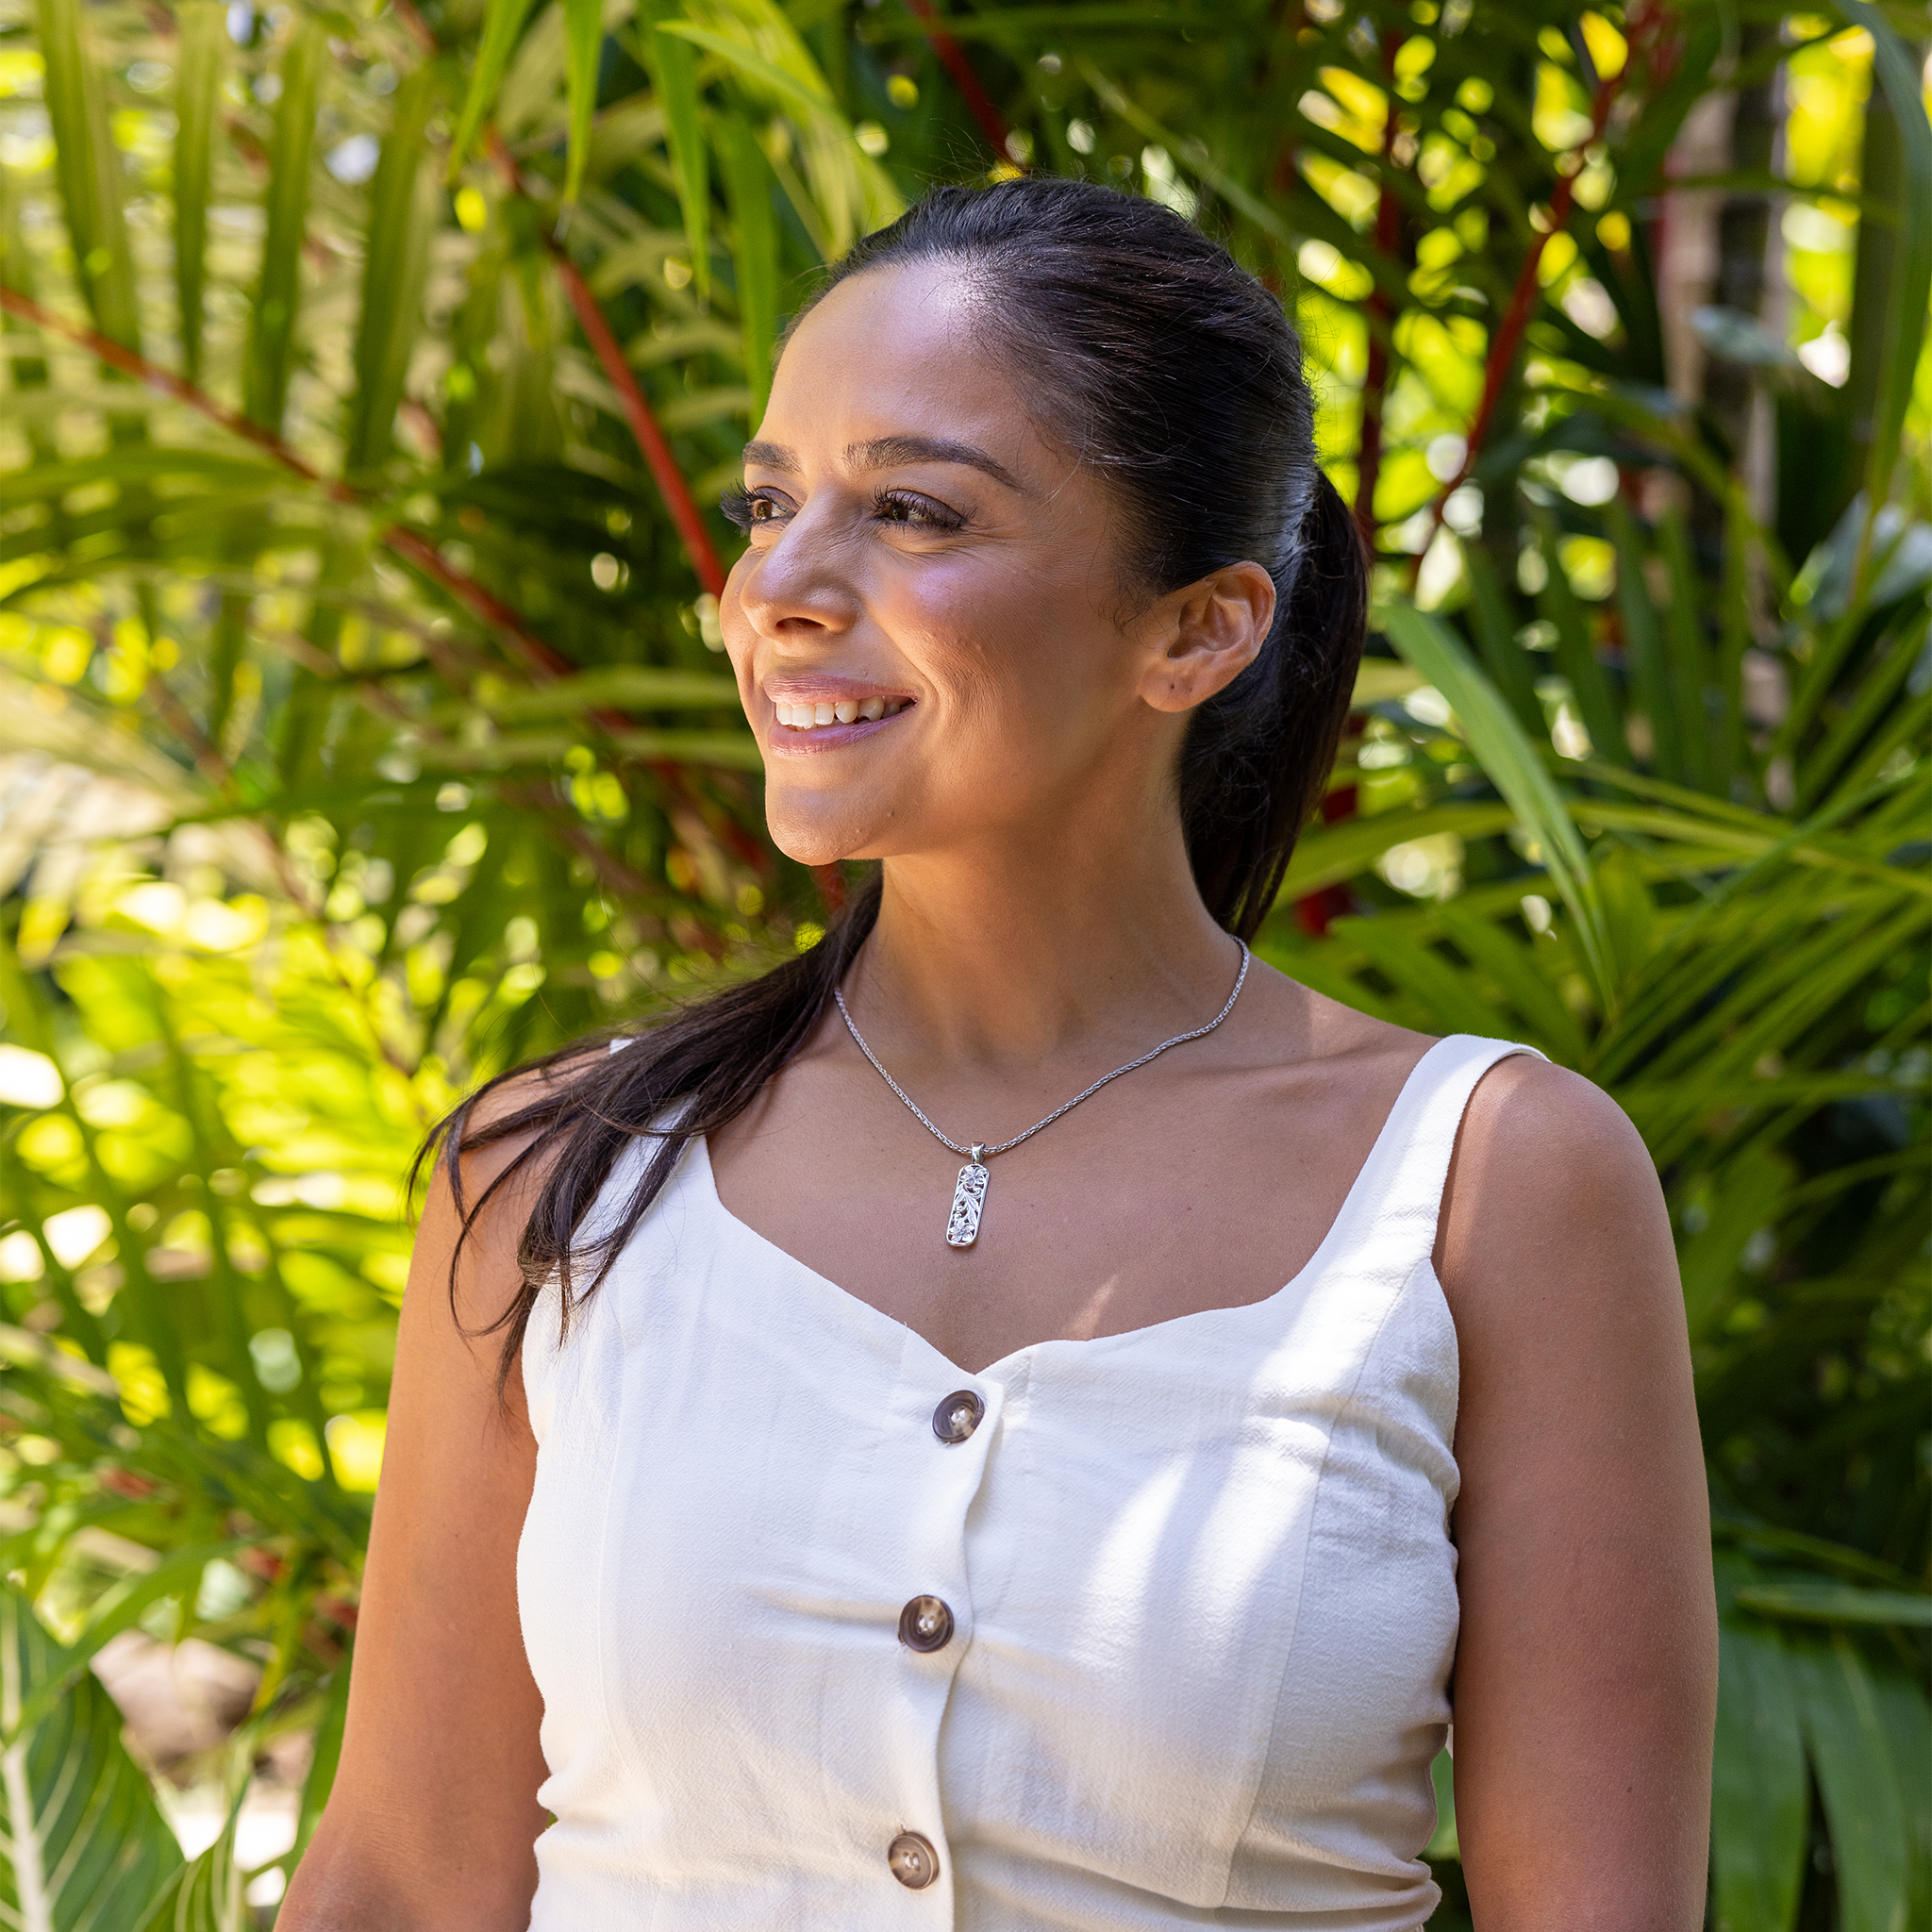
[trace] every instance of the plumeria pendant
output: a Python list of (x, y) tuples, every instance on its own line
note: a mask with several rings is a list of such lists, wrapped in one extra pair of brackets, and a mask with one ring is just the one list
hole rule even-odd
[(1233, 1010), (1243, 986), (1252, 957), (1246, 941), (1239, 941), (1241, 958), (1234, 986), (1219, 1014), (1203, 1025), (1174, 1036), (1101, 1077), (1026, 1129), (993, 1147), (978, 1142), (965, 1149), (945, 1135), (897, 1083), (863, 1038), (848, 1011), (841, 988), (835, 985), (831, 993), (854, 1043), (891, 1090), (934, 1138), (952, 1152), (968, 1154), (968, 1164), (959, 1170), (945, 1235), (948, 1246), (970, 1248), (977, 1240), (990, 1178), (986, 1161), (990, 1154), (1005, 1153), (1021, 1145), (1112, 1081), (1150, 1062), (1173, 1047), (1205, 1037), (1222, 1024)]
[(970, 1150), (969, 1164), (959, 1170), (945, 1236), (948, 1244), (957, 1248), (970, 1247), (976, 1241), (990, 1177), (988, 1167), (983, 1164), (984, 1143), (975, 1143)]

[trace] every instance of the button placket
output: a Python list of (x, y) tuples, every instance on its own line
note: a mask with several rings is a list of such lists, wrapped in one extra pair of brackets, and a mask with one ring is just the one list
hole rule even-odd
[[(972, 1605), (966, 1567), (965, 1528), (996, 1433), (1002, 1395), (997, 1385), (980, 1390), (930, 1383), (911, 1414), (893, 1405), (909, 1424), (891, 1431), (884, 1453), (895, 1462), (894, 1481), (909, 1483), (909, 1512), (900, 1542), (905, 1594), (897, 1614), (889, 1674), (879, 1691), (895, 1709), (888, 1726), (891, 1782), (898, 1806), (897, 1835), (880, 1849), (896, 1882), (922, 1896), (919, 1922), (950, 1923), (951, 1874), (943, 1841), (943, 1813), (939, 1780), (939, 1738), (954, 1679), (971, 1645)], [(908, 1361), (908, 1381), (922, 1365)]]

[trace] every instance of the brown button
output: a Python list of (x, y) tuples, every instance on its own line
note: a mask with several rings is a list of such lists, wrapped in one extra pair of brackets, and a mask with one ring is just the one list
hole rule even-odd
[(918, 1833), (905, 1832), (896, 1837), (889, 1846), (888, 1862), (893, 1876), (907, 1889), (917, 1890), (930, 1886), (939, 1877), (939, 1863), (933, 1845)]
[(910, 1600), (903, 1608), (898, 1625), (898, 1638), (902, 1644), (916, 1652), (926, 1653), (942, 1649), (950, 1641), (955, 1630), (954, 1619), (948, 1605), (934, 1595), (920, 1595)]
[(964, 1390), (948, 1395), (936, 1407), (932, 1420), (933, 1432), (942, 1444), (953, 1445), (965, 1441), (974, 1431), (985, 1414), (985, 1403), (974, 1391)]

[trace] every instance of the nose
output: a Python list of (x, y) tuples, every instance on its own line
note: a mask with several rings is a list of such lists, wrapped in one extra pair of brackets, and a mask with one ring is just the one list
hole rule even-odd
[(858, 619), (859, 601), (841, 563), (837, 540), (828, 529), (816, 528), (809, 506), (797, 513), (774, 544), (745, 554), (733, 573), (738, 599), (747, 623), (762, 637), (774, 641), (800, 643), (827, 640), (848, 631)]

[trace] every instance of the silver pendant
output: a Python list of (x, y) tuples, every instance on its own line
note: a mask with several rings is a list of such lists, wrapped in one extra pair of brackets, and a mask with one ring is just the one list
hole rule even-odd
[(983, 1146), (975, 1143), (968, 1164), (959, 1170), (945, 1235), (947, 1243), (957, 1248), (971, 1247), (977, 1238), (990, 1176), (988, 1168), (982, 1163)]

